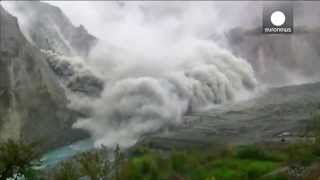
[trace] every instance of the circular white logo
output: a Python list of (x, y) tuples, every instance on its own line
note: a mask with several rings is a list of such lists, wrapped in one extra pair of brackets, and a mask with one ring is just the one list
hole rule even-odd
[(285, 14), (281, 11), (274, 11), (271, 15), (270, 20), (271, 18), (271, 23), (275, 26), (280, 26), (284, 24), (286, 19), (286, 18)]

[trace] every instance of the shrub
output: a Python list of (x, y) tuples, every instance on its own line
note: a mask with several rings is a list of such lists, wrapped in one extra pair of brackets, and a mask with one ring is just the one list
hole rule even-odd
[(289, 166), (290, 165), (299, 164), (303, 165), (307, 165), (311, 163), (314, 160), (313, 147), (311, 144), (304, 142), (299, 142), (301, 143), (290, 144), (287, 149), (288, 159)]
[(312, 114), (312, 123), (311, 123), (313, 134), (314, 132), (315, 140), (313, 150), (315, 152), (313, 152), (316, 156), (320, 156), (320, 112), (315, 112), (317, 113)]
[(108, 177), (110, 172), (110, 163), (106, 157), (104, 156), (103, 152), (99, 151), (94, 151), (96, 152), (86, 152), (81, 154), (77, 159), (77, 160), (79, 163), (79, 169), (82, 176), (86, 176), (90, 177), (91, 180), (98, 180), (102, 178)]
[(80, 178), (81, 176), (76, 167), (72, 161), (65, 161), (67, 162), (63, 162), (60, 167), (59, 167), (57, 171), (55, 171), (53, 176), (54, 178), (54, 180), (76, 180)]
[(38, 157), (40, 156), (40, 152), (36, 149), (40, 144), (39, 142), (35, 142), (27, 143), (21, 141), (17, 141), (10, 140), (0, 143), (0, 179), (6, 179), (15, 176), (20, 176), (24, 175), (27, 171), (30, 171), (31, 167), (35, 164), (34, 160), (39, 158)]
[(119, 179), (128, 179), (137, 180), (146, 179), (155, 180), (159, 179), (159, 170), (155, 161), (153, 157), (149, 155), (141, 157), (139, 157), (132, 159), (130, 162), (124, 163), (119, 174)]
[(241, 159), (245, 159), (262, 160), (274, 160), (277, 158), (271, 155), (273, 154), (267, 152), (261, 148), (258, 147), (254, 145), (249, 145), (251, 146), (247, 146), (239, 147), (238, 151), (236, 153), (236, 157)]
[(181, 172), (185, 172), (187, 169), (188, 160), (186, 159), (188, 158), (185, 152), (180, 152), (174, 151), (171, 156), (170, 158), (171, 164), (171, 166), (174, 171)]

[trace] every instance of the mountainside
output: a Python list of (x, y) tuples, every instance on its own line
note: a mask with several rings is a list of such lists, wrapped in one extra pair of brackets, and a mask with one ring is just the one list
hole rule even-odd
[[(64, 145), (85, 136), (84, 132), (72, 130), (71, 126), (77, 118), (75, 113), (67, 108), (68, 102), (63, 87), (71, 92), (99, 99), (104, 88), (104, 82), (77, 60), (71, 60), (72, 56), (78, 56), (87, 57), (97, 40), (94, 36), (90, 35), (83, 26), (75, 27), (59, 8), (46, 3), (32, 1), (34, 2), (19, 2), (14, 6), (22, 26), (24, 34), (20, 30), (17, 19), (0, 7), (1, 16), (0, 87), (0, 139), (6, 139), (10, 138), (28, 140), (44, 139), (49, 146)], [(151, 137), (151, 141), (159, 146), (167, 146), (171, 144), (206, 144), (222, 140), (237, 143), (244, 143), (274, 138), (283, 132), (295, 131), (297, 127), (304, 125), (304, 121), (315, 108), (320, 96), (318, 92), (319, 84), (278, 88), (263, 96), (247, 102), (241, 102), (230, 107), (226, 105), (221, 108), (206, 112), (195, 113), (190, 109), (190, 116), (185, 117), (185, 127), (179, 127), (170, 132)], [(320, 29), (296, 28), (294, 34), (290, 35), (275, 34), (271, 35), (261, 34), (260, 28), (248, 30), (237, 28), (227, 33), (227, 39), (231, 49), (238, 56), (244, 57), (251, 63), (261, 82), (273, 85), (277, 84), (290, 83), (294, 80), (317, 79), (320, 75), (319, 70)], [(124, 118), (130, 117), (133, 112), (119, 107), (119, 111), (123, 111), (128, 114)], [(105, 120), (105, 109), (96, 117)], [(125, 105), (130, 104), (123, 94), (119, 93), (119, 97), (125, 99)], [(119, 117), (118, 109), (110, 114), (115, 117)], [(103, 105), (119, 103), (113, 100), (108, 103), (103, 102)], [(119, 90), (115, 88), (115, 95), (125, 87)], [(214, 87), (207, 83), (205, 87)], [(157, 115), (158, 108), (154, 108)], [(199, 82), (206, 81), (200, 78)], [(278, 127), (280, 119), (282, 124)], [(103, 133), (109, 131), (102, 129)], [(212, 97), (217, 95), (213, 92)], [(84, 62), (84, 58), (79, 58)], [(188, 74), (188, 78), (192, 76)]]
[(61, 9), (48, 3), (33, 1), (17, 1), (19, 2), (7, 3), (4, 6), (19, 19), (19, 24), (28, 41), (37, 47), (45, 55), (50, 67), (65, 89), (88, 96), (99, 96), (102, 90), (104, 85), (103, 81), (96, 77), (90, 69), (86, 68), (85, 62), (91, 50), (99, 40), (92, 35), (88, 33), (84, 26), (75, 27)]
[(16, 18), (11, 15), (0, 5), (0, 58), (0, 139), (7, 139), (9, 138), (17, 140), (44, 140), (46, 148), (66, 144), (84, 136), (83, 132), (72, 130), (71, 125), (76, 119), (75, 114), (67, 108), (67, 101), (63, 89), (59, 86), (53, 73), (40, 50), (35, 47), (28, 42), (21, 32)]
[(179, 148), (183, 148), (195, 146), (206, 147), (210, 145), (225, 144), (237, 145), (238, 144), (247, 144), (268, 142), (295, 141), (302, 137), (309, 136), (307, 127), (311, 124), (311, 114), (320, 109), (320, 83), (314, 83), (295, 86), (290, 86), (274, 88), (263, 94), (251, 100), (231, 104), (227, 104), (204, 112), (192, 113), (188, 116), (184, 116), (185, 124), (179, 127), (175, 127), (172, 131), (159, 133), (150, 137), (146, 137), (142, 143), (152, 147), (164, 149), (169, 149), (173, 146)]
[(19, 19), (23, 23), (21, 23), (29, 38), (38, 48), (46, 50), (52, 50), (56, 52), (61, 53), (68, 56), (72, 56), (76, 55), (85, 57), (89, 54), (90, 50), (97, 42), (97, 38), (87, 32), (87, 31), (81, 24), (79, 27), (75, 27), (59, 8), (43, 2), (27, 1), (14, 2), (13, 10), (16, 12)]
[(260, 79), (268, 84), (277, 85), (287, 83), (299, 83), (308, 81), (319, 80), (320, 74), (319, 67), (320, 69), (320, 60), (319, 62), (320, 55), (319, 51), (320, 47), (320, 28), (303, 26), (297, 26), (293, 34), (265, 34), (261, 33), (261, 28), (249, 29), (236, 28), (227, 33), (227, 37), (230, 47), (234, 53), (248, 60), (252, 65)]

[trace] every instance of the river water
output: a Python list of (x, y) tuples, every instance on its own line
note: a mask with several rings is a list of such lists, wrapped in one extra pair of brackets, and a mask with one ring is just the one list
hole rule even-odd
[(64, 160), (68, 159), (79, 153), (83, 152), (88, 151), (94, 148), (93, 140), (91, 139), (86, 139), (74, 143), (70, 145), (66, 146), (50, 151), (49, 152), (45, 154), (40, 158), (41, 164), (40, 166), (35, 167), (35, 169), (39, 169), (48, 168), (52, 167), (56, 165), (60, 162)]

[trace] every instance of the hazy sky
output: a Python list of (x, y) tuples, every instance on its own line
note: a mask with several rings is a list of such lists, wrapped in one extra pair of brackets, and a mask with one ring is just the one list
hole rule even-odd
[(49, 3), (59, 6), (70, 18), (75, 25), (83, 24), (92, 33), (100, 37), (105, 36), (105, 32), (109, 32), (120, 19), (126, 19), (135, 24), (138, 20), (142, 23), (161, 23), (165, 21), (173, 24), (167, 24), (168, 26), (176, 24), (173, 21), (179, 21), (181, 28), (187, 29), (193, 32), (192, 28), (197, 27), (197, 30), (201, 29), (201, 33), (205, 33), (219, 31), (223, 31), (224, 29), (236, 26), (255, 26), (261, 22), (260, 16), (259, 16), (261, 9), (260, 3), (254, 2), (239, 1), (217, 2), (203, 1), (199, 2), (181, 1), (174, 2), (164, 1), (156, 1), (128, 2), (96, 1), (89, 2), (83, 1), (50, 1)]
[[(188, 27), (196, 25), (202, 26), (201, 29), (220, 31), (237, 26), (245, 27), (261, 26), (262, 8), (263, 5), (267, 6), (270, 4), (280, 3), (276, 1), (222, 1), (152, 1), (130, 2), (94, 1), (90, 2), (86, 1), (50, 1), (49, 3), (59, 6), (71, 19), (75, 25), (83, 24), (87, 27), (89, 31), (99, 36), (104, 36), (100, 30), (104, 28), (112, 27), (113, 23), (122, 18), (139, 18), (140, 14), (137, 12), (143, 12), (145, 17), (149, 17), (146, 20), (158, 22), (165, 18), (179, 18), (184, 21), (185, 24), (192, 24)], [(320, 2), (314, 1), (302, 1), (300, 2), (294, 2), (295, 17), (295, 25), (319, 26), (318, 20), (320, 17)], [(294, 3), (292, 2), (285, 2), (288, 3)], [(189, 26), (183, 26), (186, 28)]]

